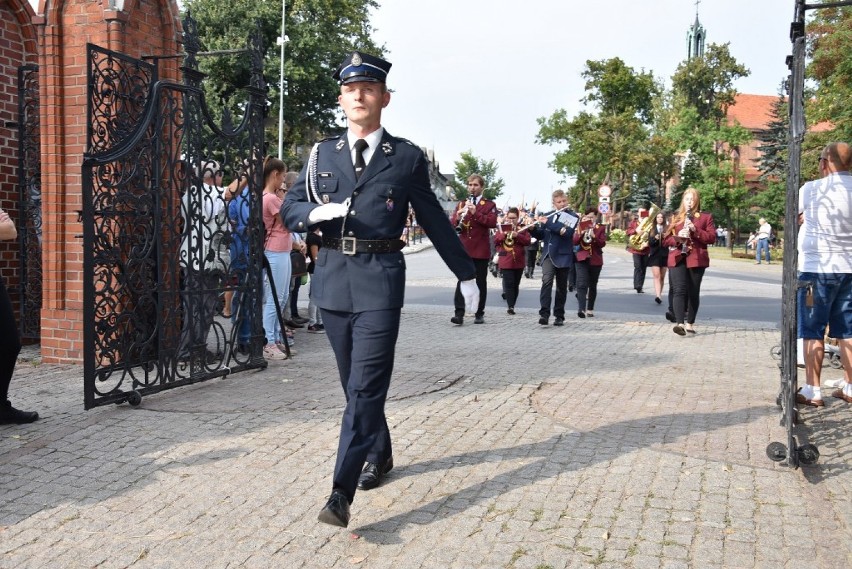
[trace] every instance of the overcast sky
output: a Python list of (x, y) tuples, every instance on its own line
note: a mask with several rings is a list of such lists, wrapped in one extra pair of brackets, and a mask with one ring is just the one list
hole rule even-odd
[[(432, 0), (380, 0), (382, 6), (372, 14), (376, 42), (385, 46), (393, 66), (387, 81), (394, 94), (383, 116), (383, 125), (392, 133), (434, 150), (442, 172), (451, 173), (461, 152), (471, 150), (478, 157), (496, 160), (507, 187), (497, 204), (502, 208), (508, 196), (516, 205), (522, 197), (549, 205), (551, 190), (566, 186), (548, 165), (557, 147), (536, 145), (537, 119), (564, 107), (572, 117), (580, 110), (584, 82), (580, 76), (586, 61), (619, 57), (633, 69), (651, 71), (668, 85), (678, 63), (686, 58), (686, 35), (696, 16), (695, 0)], [(790, 51), (789, 30), (795, 0), (701, 0), (697, 13), (707, 33), (707, 44), (729, 42), (732, 55), (752, 72), (735, 86), (742, 93), (774, 95), (787, 73), (785, 58)]]

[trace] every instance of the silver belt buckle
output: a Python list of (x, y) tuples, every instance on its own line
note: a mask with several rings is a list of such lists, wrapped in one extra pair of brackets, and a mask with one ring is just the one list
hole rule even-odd
[(341, 240), (341, 250), (343, 254), (348, 255), (355, 255), (357, 251), (357, 242), (356, 238), (352, 237), (343, 237)]

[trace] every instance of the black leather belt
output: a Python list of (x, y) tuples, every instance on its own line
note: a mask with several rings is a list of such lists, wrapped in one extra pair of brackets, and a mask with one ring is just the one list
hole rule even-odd
[(348, 255), (353, 255), (357, 253), (388, 253), (401, 251), (406, 244), (400, 239), (389, 239), (371, 240), (352, 237), (339, 238), (323, 237), (322, 242), (322, 247), (336, 250)]

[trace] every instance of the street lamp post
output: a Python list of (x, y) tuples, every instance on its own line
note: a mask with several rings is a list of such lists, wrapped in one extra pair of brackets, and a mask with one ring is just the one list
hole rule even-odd
[(283, 150), (284, 132), (284, 63), (285, 45), (287, 38), (285, 34), (286, 4), (286, 0), (282, 0), (281, 36), (278, 38), (277, 42), (280, 47), (280, 67), (279, 90), (279, 121), (278, 144), (278, 158), (283, 159), (284, 154)]

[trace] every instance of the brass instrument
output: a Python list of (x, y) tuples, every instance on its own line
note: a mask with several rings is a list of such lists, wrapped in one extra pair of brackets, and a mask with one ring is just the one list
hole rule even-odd
[(628, 240), (628, 244), (634, 251), (641, 251), (645, 249), (649, 246), (649, 242), (650, 230), (655, 223), (655, 219), (660, 210), (658, 206), (651, 204), (648, 215), (637, 225), (635, 234), (629, 236)]
[[(681, 253), (687, 256), (692, 247), (692, 240), (689, 236), (681, 245)], [(692, 221), (692, 210), (687, 210), (685, 214), (684, 227), (686, 220)]]

